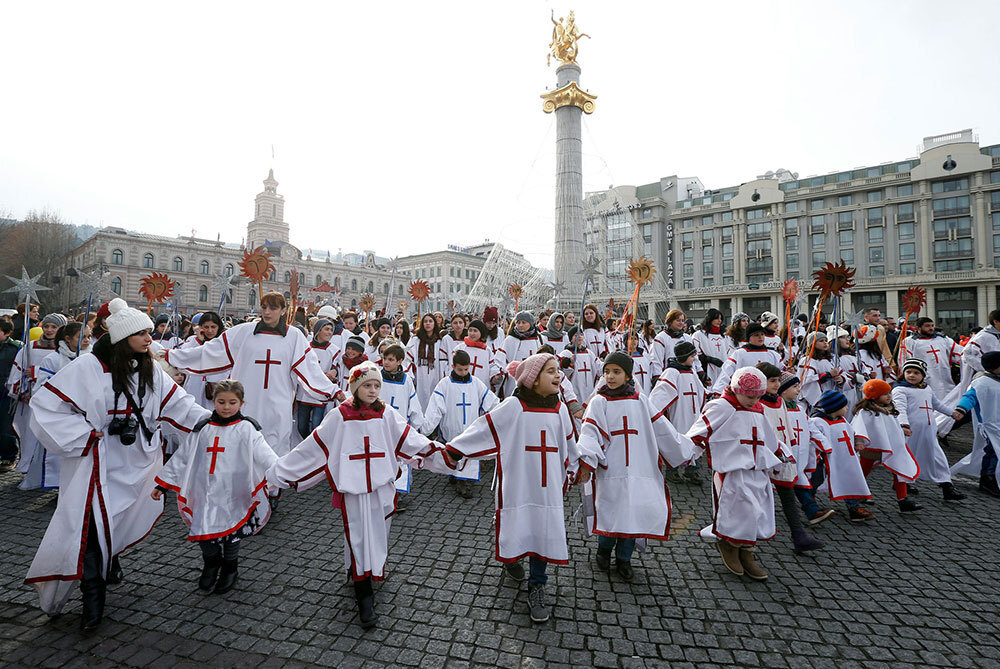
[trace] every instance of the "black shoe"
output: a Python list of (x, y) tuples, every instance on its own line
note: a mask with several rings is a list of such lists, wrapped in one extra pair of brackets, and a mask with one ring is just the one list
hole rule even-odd
[(523, 565), (519, 561), (517, 562), (508, 563), (503, 566), (506, 575), (516, 581), (524, 581), (526, 576)]
[(627, 582), (632, 582), (634, 575), (634, 570), (631, 565), (630, 561), (616, 560), (616, 571), (621, 578)]
[(361, 581), (354, 581), (355, 594), (358, 607), (360, 623), (362, 629), (370, 629), (376, 625), (378, 616), (375, 610), (374, 596), (372, 586), (372, 582), (369, 577)]
[(533, 583), (529, 585), (528, 596), (528, 602), (529, 616), (533, 622), (540, 623), (548, 621), (550, 617), (549, 611), (545, 601), (545, 588), (543, 583)]
[(102, 623), (106, 591), (106, 585), (103, 580), (95, 579), (88, 581), (81, 581), (82, 607), (80, 628), (82, 632), (87, 633), (95, 631)]
[(222, 562), (221, 555), (217, 555), (210, 558), (203, 558), (204, 564), (198, 583), (199, 589), (207, 593), (212, 591), (216, 584), (221, 566)]
[(268, 497), (268, 501), (272, 514), (278, 510), (280, 499), (277, 495), (273, 497)]
[(0, 460), (0, 473), (4, 473), (12, 471), (15, 467), (17, 463), (13, 460)]
[(995, 476), (988, 475), (980, 477), (979, 490), (994, 497), (1000, 497), (1000, 487)]
[(120, 565), (119, 557), (115, 556), (112, 560), (111, 566), (108, 572), (106, 583), (109, 585), (116, 585), (122, 583), (124, 578), (123, 570)]
[(233, 588), (237, 580), (238, 574), (238, 559), (228, 560), (222, 558), (221, 565), (221, 569), (214, 590), (214, 594), (225, 594)]
[(942, 490), (944, 501), (959, 501), (964, 500), (966, 495), (956, 490), (951, 482), (940, 483)]
[(907, 496), (918, 496), (920, 493), (919, 489), (915, 485), (907, 483)]
[(897, 500), (898, 502), (899, 509), (901, 513), (913, 512), (921, 509), (922, 505), (915, 501), (908, 498)]
[(597, 569), (603, 572), (608, 572), (610, 568), (610, 561), (611, 553), (610, 549), (605, 552), (599, 547), (597, 551), (596, 560)]
[(397, 495), (396, 506), (396, 512), (399, 513), (405, 512), (409, 509), (408, 496), (406, 495)]
[(457, 483), (457, 493), (461, 498), (470, 499), (473, 497), (472, 482), (468, 480), (459, 480)]
[(700, 486), (703, 485), (704, 481), (700, 475), (698, 469), (694, 467), (685, 467), (683, 474), (683, 479), (688, 483)]

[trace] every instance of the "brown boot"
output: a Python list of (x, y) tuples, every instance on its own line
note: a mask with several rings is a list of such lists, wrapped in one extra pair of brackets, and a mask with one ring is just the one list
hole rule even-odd
[(728, 570), (736, 575), (743, 575), (744, 569), (740, 559), (740, 551), (737, 546), (724, 540), (717, 541), (717, 547), (722, 557), (723, 563)]
[(754, 555), (754, 547), (748, 548), (739, 548), (739, 559), (742, 565), (744, 573), (752, 579), (760, 581), (766, 580), (768, 576), (756, 561)]

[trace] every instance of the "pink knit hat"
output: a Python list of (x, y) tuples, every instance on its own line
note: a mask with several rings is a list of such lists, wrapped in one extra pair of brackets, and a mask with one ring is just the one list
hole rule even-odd
[(534, 384), (538, 376), (545, 365), (549, 360), (556, 360), (555, 355), (545, 353), (531, 355), (522, 362), (513, 361), (509, 363), (507, 367), (507, 373), (513, 377), (519, 386), (523, 386), (530, 389)]
[(734, 393), (751, 397), (759, 397), (765, 394), (766, 390), (766, 379), (763, 373), (753, 367), (745, 367), (736, 371), (731, 378), (730, 388)]

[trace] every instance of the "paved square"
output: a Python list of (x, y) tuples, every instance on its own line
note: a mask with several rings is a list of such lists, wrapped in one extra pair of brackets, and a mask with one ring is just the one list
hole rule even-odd
[[(957, 485), (970, 496), (961, 504), (944, 504), (935, 485), (920, 483), (922, 511), (903, 517), (897, 512), (889, 475), (880, 467), (871, 478), (877, 522), (858, 525), (849, 523), (839, 502), (836, 516), (814, 530), (828, 548), (810, 556), (794, 556), (779, 512), (779, 535), (758, 552), (771, 579), (759, 584), (726, 573), (712, 544), (697, 537), (696, 531), (711, 520), (709, 486), (674, 486), (674, 536), (635, 559), (636, 578), (631, 585), (592, 569), (595, 541), (584, 539), (579, 520), (569, 523), (571, 565), (551, 570), (549, 591), (557, 598), (549, 623), (533, 626), (526, 614), (526, 590), (501, 581), (494, 559), (488, 479), (478, 484), (474, 500), (461, 500), (443, 478), (426, 472), (415, 477), (410, 510), (394, 519), (388, 578), (378, 589), (379, 628), (364, 633), (357, 624), (352, 589), (346, 585), (342, 564), (342, 529), (326, 488), (284, 495), (280, 509), (262, 534), (244, 543), (237, 587), (226, 596), (200, 595), (195, 586), (201, 563), (199, 548), (188, 542), (172, 501), (150, 537), (122, 560), (127, 581), (109, 589), (104, 626), (90, 638), (78, 634), (79, 594), (74, 594), (63, 615), (50, 621), (37, 607), (37, 596), (22, 580), (56, 502), (54, 492), (17, 491), (18, 473), (0, 476), (0, 504), (4, 510), (0, 599), (0, 662), (5, 666), (177, 666), (496, 667), (671, 667), (736, 665), (762, 667), (1000, 667), (1000, 617), (997, 612), (998, 501), (980, 494), (965, 479)], [(968, 449), (970, 434), (967, 428), (953, 438), (952, 461)], [(580, 502), (575, 489), (566, 502), (569, 516)]]

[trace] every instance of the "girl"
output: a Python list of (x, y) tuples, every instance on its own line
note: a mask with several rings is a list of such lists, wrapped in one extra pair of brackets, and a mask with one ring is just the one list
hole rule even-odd
[(130, 307), (119, 297), (111, 301), (106, 324), (109, 332), (94, 345), (92, 355), (84, 355), (47, 381), (32, 400), (32, 429), (46, 449), (61, 456), (60, 487), (57, 506), (25, 581), (38, 589), (43, 611), (52, 616), (62, 611), (76, 581), (80, 583), (84, 604), (81, 625), (86, 632), (95, 629), (102, 620), (107, 583), (121, 582), (121, 572), (116, 557), (146, 536), (163, 510), (162, 502), (151, 500), (147, 494), (162, 463), (161, 432), (181, 437), (209, 414), (163, 372), (150, 355), (152, 322), (146, 314)]
[(920, 503), (908, 499), (907, 481), (914, 481), (919, 475), (919, 467), (912, 453), (907, 446), (905, 436), (897, 419), (899, 413), (893, 405), (890, 384), (878, 379), (871, 379), (863, 385), (863, 398), (854, 409), (853, 423), (857, 432), (867, 434), (870, 442), (861, 454), (861, 466), (866, 478), (879, 461), (893, 474), (893, 486), (896, 493), (898, 506), (901, 512), (911, 512), (921, 509)]
[(728, 340), (722, 332), (723, 313), (717, 309), (711, 308), (702, 323), (700, 329), (696, 331), (692, 338), (709, 381), (710, 388), (718, 378), (722, 366), (725, 362), (730, 352), (730, 345)]
[[(801, 397), (808, 407), (813, 407), (825, 391), (839, 389), (843, 384), (842, 373), (835, 365), (830, 352), (830, 347), (826, 334), (818, 331), (810, 333), (806, 338), (803, 349), (804, 354), (798, 365), (797, 375), (801, 380)], [(812, 358), (807, 357), (812, 349)]]
[(400, 318), (396, 323), (394, 330), (395, 337), (405, 348), (408, 344), (410, 339), (410, 331), (409, 324), (405, 318)]
[(324, 480), (328, 481), (334, 492), (334, 506), (342, 511), (345, 539), (345, 566), (349, 578), (353, 581), (361, 625), (366, 630), (377, 623), (372, 582), (383, 580), (388, 547), (391, 518), (396, 508), (396, 492), (394, 484), (401, 461), (442, 473), (452, 473), (455, 468), (446, 463), (433, 443), (410, 427), (398, 411), (388, 410), (379, 397), (382, 375), (374, 363), (366, 361), (352, 368), (348, 381), (352, 398), (338, 407), (297, 447), (274, 463), (266, 474), (268, 484), (283, 488), (292, 487), (301, 492)]
[(189, 531), (187, 540), (200, 543), (204, 566), (197, 584), (200, 590), (222, 595), (232, 589), (237, 579), (240, 540), (260, 531), (269, 518), (265, 473), (278, 458), (262, 437), (260, 425), (254, 419), (241, 415), (245, 390), (240, 382), (226, 379), (214, 385), (213, 414), (199, 422), (155, 478), (156, 487), (150, 496), (158, 502), (164, 493), (172, 489), (177, 495), (178, 510)]
[[(337, 384), (339, 380), (339, 364), (340, 350), (332, 340), (334, 328), (332, 322), (326, 319), (317, 319), (313, 328), (313, 335), (310, 345), (310, 351), (317, 356), (320, 369), (333, 383)], [(319, 425), (331, 404), (320, 401), (298, 386), (295, 399), (297, 435), (301, 438), (305, 438)], [(293, 437), (293, 445), (300, 440)]]
[(926, 363), (918, 358), (908, 358), (901, 367), (902, 378), (893, 385), (890, 398), (898, 412), (898, 420), (907, 439), (907, 444), (919, 465), (918, 477), (928, 479), (939, 484), (945, 501), (959, 501), (965, 498), (964, 494), (956, 490), (952, 484), (948, 461), (937, 439), (937, 427), (933, 411), (951, 416), (956, 420), (961, 419), (961, 412), (947, 408), (925, 382)]
[(600, 368), (601, 362), (584, 343), (584, 335), (574, 326), (568, 333), (570, 344), (561, 355), (561, 366), (570, 379), (579, 402), (586, 408), (601, 372)]
[(563, 330), (564, 316), (558, 312), (553, 312), (547, 322), (547, 328), (541, 334), (543, 343), (547, 344), (553, 348), (554, 354), (558, 356), (566, 346), (567, 342), (567, 338)]
[[(214, 384), (229, 377), (229, 371), (200, 373), (188, 373), (183, 384), (184, 389), (203, 407), (210, 410), (213, 408)], [(177, 348), (189, 348), (203, 345), (221, 335), (225, 329), (223, 322), (216, 312), (205, 312), (200, 315), (198, 334), (189, 338), (181, 343)]]
[[(520, 362), (535, 354), (543, 342), (536, 329), (534, 316), (529, 311), (521, 311), (515, 317), (515, 321), (508, 334), (501, 349), (499, 349), (498, 366), (502, 369), (512, 362)], [(509, 397), (516, 388), (516, 382), (508, 375), (503, 387), (503, 397)]]
[(745, 313), (739, 312), (733, 315), (730, 326), (727, 329), (725, 334), (730, 350), (741, 347), (747, 341), (746, 330), (749, 325), (749, 316)]
[[(648, 353), (654, 351), (654, 343), (656, 334), (654, 325), (652, 320), (647, 319), (642, 324), (639, 331), (639, 345)], [(652, 371), (657, 376), (664, 371), (653, 366)]]
[[(666, 328), (654, 338), (656, 345), (652, 353), (653, 357), (657, 358), (657, 364), (661, 370), (666, 370), (669, 359), (674, 358), (674, 346), (683, 340), (693, 344), (692, 337), (685, 332), (686, 324), (686, 315), (679, 309), (671, 309), (666, 316)], [(696, 356), (693, 366), (694, 371), (700, 374), (703, 369)]]
[(420, 322), (420, 326), (415, 337), (411, 338), (409, 350), (415, 366), (414, 371), (414, 381), (421, 407), (421, 411), (426, 411), (430, 396), (439, 381), (447, 374), (450, 367), (447, 355), (447, 348), (442, 340), (434, 314), (424, 314)]
[[(529, 614), (533, 622), (545, 622), (550, 618), (545, 596), (546, 563), (568, 564), (568, 553), (564, 521), (563, 492), (566, 486), (574, 481), (580, 456), (573, 435), (572, 421), (566, 406), (559, 401), (559, 367), (554, 355), (537, 353), (520, 362), (514, 361), (507, 366), (508, 375), (517, 383), (513, 394), (490, 412), (482, 416), (445, 447), (449, 458), (457, 463), (461, 459), (497, 459), (496, 474), (498, 481), (495, 498), (496, 559), (503, 564), (506, 574), (519, 581), (526, 577), (520, 559), (529, 556), (528, 603)], [(589, 470), (580, 480), (589, 479)]]
[(454, 351), (456, 345), (464, 340), (467, 334), (466, 329), (466, 322), (461, 314), (455, 314), (451, 320), (451, 330), (443, 338), (448, 356), (449, 361)]
[(452, 353), (464, 349), (470, 357), (470, 363), (473, 376), (477, 378), (485, 384), (487, 388), (491, 388), (492, 381), (501, 374), (493, 354), (484, 339), (484, 334), (487, 330), (485, 324), (477, 318), (469, 324), (466, 334), (463, 340), (455, 344)]
[(607, 330), (604, 322), (595, 304), (589, 304), (584, 307), (583, 314), (582, 326), (581, 330), (584, 336), (584, 345), (592, 352), (595, 357), (603, 359), (608, 351), (606, 339), (607, 337)]
[(873, 378), (892, 383), (896, 378), (891, 365), (887, 363), (882, 353), (878, 339), (878, 327), (873, 325), (860, 325), (854, 333), (858, 344), (858, 361), (869, 379)]
[(382, 340), (392, 335), (393, 329), (391, 322), (386, 318), (379, 318), (375, 323), (375, 332), (371, 338), (367, 343), (366, 354), (369, 360), (376, 361), (377, 365), (379, 344)]
[[(869, 439), (865, 432), (856, 430), (845, 418), (847, 411), (847, 398), (838, 390), (827, 390), (816, 401), (810, 423), (811, 434), (815, 444), (822, 452), (830, 500), (844, 500), (851, 522), (863, 522), (875, 519), (875, 514), (861, 505), (861, 500), (868, 500), (872, 497), (858, 458), (858, 453), (867, 447)], [(824, 479), (824, 470), (818, 470), (812, 478), (813, 488), (818, 488)], [(859, 423), (858, 428), (863, 429), (865, 424)]]
[(836, 342), (834, 361), (836, 368), (842, 370), (843, 385), (841, 389), (848, 400), (848, 416), (854, 416), (854, 408), (858, 401), (858, 396), (866, 379), (861, 370), (861, 366), (854, 349), (849, 332), (843, 329), (832, 325), (827, 328), (827, 337), (829, 342)]

